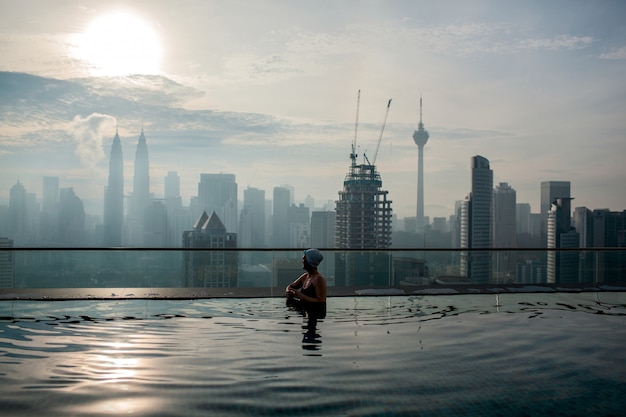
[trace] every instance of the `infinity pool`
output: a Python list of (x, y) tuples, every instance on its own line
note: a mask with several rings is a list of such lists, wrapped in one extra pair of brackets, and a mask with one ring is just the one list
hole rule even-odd
[(126, 414), (142, 416), (521, 416), (619, 416), (626, 407), (626, 292), (514, 294), (491, 295), (338, 297), (329, 299), (329, 316), (318, 325), (319, 338), (312, 343), (302, 343), (303, 318), (286, 309), (281, 298), (178, 300), (62, 301), (58, 302), (0, 301), (0, 408), (5, 416), (100, 416)]

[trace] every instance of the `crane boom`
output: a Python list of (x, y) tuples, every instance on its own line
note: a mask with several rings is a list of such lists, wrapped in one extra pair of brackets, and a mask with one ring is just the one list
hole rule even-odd
[(361, 91), (359, 88), (357, 98), (356, 117), (354, 135), (354, 139), (353, 139), (350, 157), (353, 166), (356, 165), (357, 154), (356, 153), (357, 134), (358, 128), (359, 109), (360, 103), (360, 95)]
[(381, 130), (380, 135), (374, 155), (372, 162), (372, 165), (374, 165), (376, 160), (379, 149), (382, 139), (387, 119), (392, 99), (389, 99), (388, 102), (386, 110), (384, 119)]

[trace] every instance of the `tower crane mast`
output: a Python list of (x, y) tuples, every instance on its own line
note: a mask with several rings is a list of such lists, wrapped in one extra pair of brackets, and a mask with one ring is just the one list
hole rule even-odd
[(381, 130), (380, 135), (374, 155), (371, 165), (375, 165), (375, 163), (380, 146), (382, 139), (387, 119), (392, 99), (389, 99), (388, 102), (386, 110), (384, 119)]
[(358, 155), (356, 153), (357, 134), (358, 128), (359, 111), (360, 101), (360, 95), (361, 91), (359, 88), (357, 98), (356, 117), (354, 134), (354, 138), (352, 144), (350, 158), (352, 161), (352, 166), (356, 166), (356, 160)]

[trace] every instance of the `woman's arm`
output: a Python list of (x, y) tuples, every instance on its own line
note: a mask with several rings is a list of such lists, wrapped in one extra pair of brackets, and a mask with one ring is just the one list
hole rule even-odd
[(294, 296), (303, 301), (310, 302), (326, 302), (327, 291), (327, 287), (325, 279), (322, 275), (318, 275), (315, 282), (316, 297), (312, 297), (305, 295), (300, 291), (294, 291)]
[(293, 293), (296, 289), (301, 288), (308, 273), (304, 273), (290, 284), (286, 287), (286, 293)]

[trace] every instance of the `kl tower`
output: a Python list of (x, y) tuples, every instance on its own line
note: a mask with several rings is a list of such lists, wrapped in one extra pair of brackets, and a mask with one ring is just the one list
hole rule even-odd
[(424, 205), (424, 190), (423, 153), (424, 147), (429, 138), (429, 134), (424, 128), (422, 120), (422, 99), (420, 95), (420, 120), (418, 126), (418, 130), (414, 131), (413, 138), (418, 148), (418, 173), (417, 196), (416, 227), (418, 233), (423, 233), (425, 228)]

